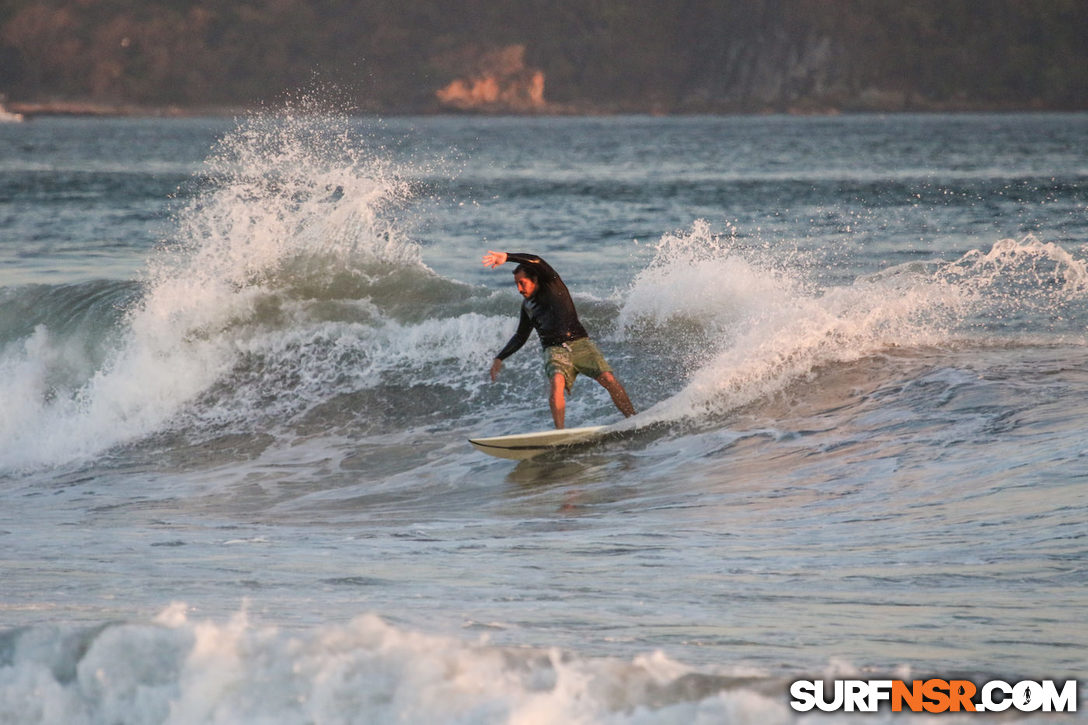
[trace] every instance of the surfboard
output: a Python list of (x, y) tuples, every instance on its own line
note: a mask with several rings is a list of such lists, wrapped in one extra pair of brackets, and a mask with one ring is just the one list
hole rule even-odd
[(588, 442), (602, 435), (610, 427), (605, 425), (543, 431), (486, 438), (468, 439), (477, 450), (495, 457), (517, 460), (527, 459), (534, 456), (566, 446)]

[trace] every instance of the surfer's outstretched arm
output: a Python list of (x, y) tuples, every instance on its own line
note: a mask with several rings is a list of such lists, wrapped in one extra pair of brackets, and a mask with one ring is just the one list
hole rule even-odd
[(559, 274), (545, 261), (537, 255), (523, 252), (497, 252), (489, 250), (482, 259), (484, 265), (491, 268), (495, 268), (509, 262), (530, 266), (538, 270), (538, 274), (542, 280), (553, 281), (561, 281)]

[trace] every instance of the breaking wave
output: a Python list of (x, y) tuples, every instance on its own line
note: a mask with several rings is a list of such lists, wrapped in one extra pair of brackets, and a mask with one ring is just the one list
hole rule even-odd
[[(320, 419), (331, 429), (364, 433), (379, 422), (384, 428), (480, 420), (499, 399), (484, 389), (483, 370), (510, 330), (510, 308), (487, 290), (438, 275), (426, 265), (405, 218), (413, 187), (389, 161), (358, 138), (350, 119), (292, 109), (247, 120), (221, 140), (205, 163), (199, 190), (177, 214), (174, 237), (152, 256), (140, 283), (99, 281), (67, 286), (7, 289), (0, 300), (0, 451), (0, 469), (16, 470), (81, 460), (147, 437), (180, 430), (189, 443), (228, 433), (296, 436)], [(777, 245), (750, 245), (698, 221), (687, 230), (661, 236), (652, 259), (616, 301), (581, 298), (583, 313), (600, 318), (619, 348), (641, 350), (626, 384), (644, 392), (639, 424), (697, 419), (716, 424), (737, 410), (815, 378), (822, 369), (896, 351), (1001, 344), (1028, 331), (1045, 342), (1083, 342), (1088, 266), (1065, 248), (1030, 237), (1003, 240), (954, 260), (905, 263), (837, 286), (818, 286), (812, 260)]]
[[(14, 468), (62, 462), (98, 454), (112, 446), (157, 432), (218, 383), (262, 387), (249, 410), (225, 411), (223, 399), (203, 410), (202, 419), (245, 416), (270, 395), (288, 401), (286, 381), (269, 389), (278, 374), (312, 387), (340, 378), (340, 387), (350, 390), (372, 373), (373, 354), (392, 338), (412, 338), (401, 330), (426, 316), (426, 302), (439, 303), (460, 294), (460, 285), (438, 279), (422, 262), (419, 249), (396, 216), (409, 196), (408, 184), (380, 156), (369, 154), (351, 134), (349, 119), (297, 110), (250, 119), (224, 138), (206, 162), (203, 187), (176, 217), (176, 236), (152, 256), (142, 284), (89, 283), (68, 288), (9, 291), (0, 320), (11, 318), (0, 333), (0, 397), (7, 401), (0, 416), (1, 467)], [(22, 315), (28, 296), (37, 296), (51, 312), (28, 327)], [(471, 316), (457, 324), (469, 328), (464, 339), (478, 334)], [(281, 364), (286, 351), (298, 360), (286, 371)]]
[(900, 265), (840, 287), (814, 288), (806, 277), (804, 265), (791, 266), (789, 256), (740, 245), (735, 238), (719, 236), (700, 220), (687, 232), (665, 235), (658, 244), (654, 259), (635, 279), (619, 314), (619, 326), (626, 336), (662, 336), (681, 355), (683, 387), (648, 410), (641, 418), (647, 422), (716, 416), (771, 397), (794, 384), (813, 379), (821, 366), (846, 364), (893, 350), (917, 350), (936, 347), (1004, 344), (1026, 319), (1038, 320), (1042, 309), (1052, 321), (1048, 328), (1034, 330), (1052, 342), (1083, 341), (1083, 303), (1088, 294), (1088, 266), (1057, 245), (1028, 236), (1020, 240), (1001, 240), (987, 252), (974, 250), (951, 262), (935, 261)]

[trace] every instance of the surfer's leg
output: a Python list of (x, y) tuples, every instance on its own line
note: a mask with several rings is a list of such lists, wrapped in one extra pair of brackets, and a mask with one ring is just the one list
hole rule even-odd
[(566, 378), (560, 373), (556, 373), (551, 379), (551, 389), (549, 401), (554, 423), (556, 429), (563, 429), (565, 426), (565, 398)]
[(549, 401), (556, 430), (565, 428), (565, 394), (570, 391), (577, 373), (572, 362), (572, 353), (568, 346), (550, 346), (544, 350), (545, 370), (550, 386), (550, 394)]
[(612, 372), (605, 372), (595, 379), (609, 392), (615, 405), (625, 417), (629, 417), (635, 414), (636, 412), (622, 384), (617, 380)]

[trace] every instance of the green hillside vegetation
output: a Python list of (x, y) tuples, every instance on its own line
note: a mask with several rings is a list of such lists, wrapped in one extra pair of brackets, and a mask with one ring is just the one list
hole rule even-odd
[(0, 0), (0, 92), (11, 102), (58, 101), (193, 107), (249, 105), (319, 81), (337, 85), (360, 109), (388, 112), (426, 112), (450, 109), (551, 112), (705, 112), (1026, 108), (1071, 109), (1088, 107), (1088, 4), (1080, 0), (521, 0), (517, 2), (418, 0)]

